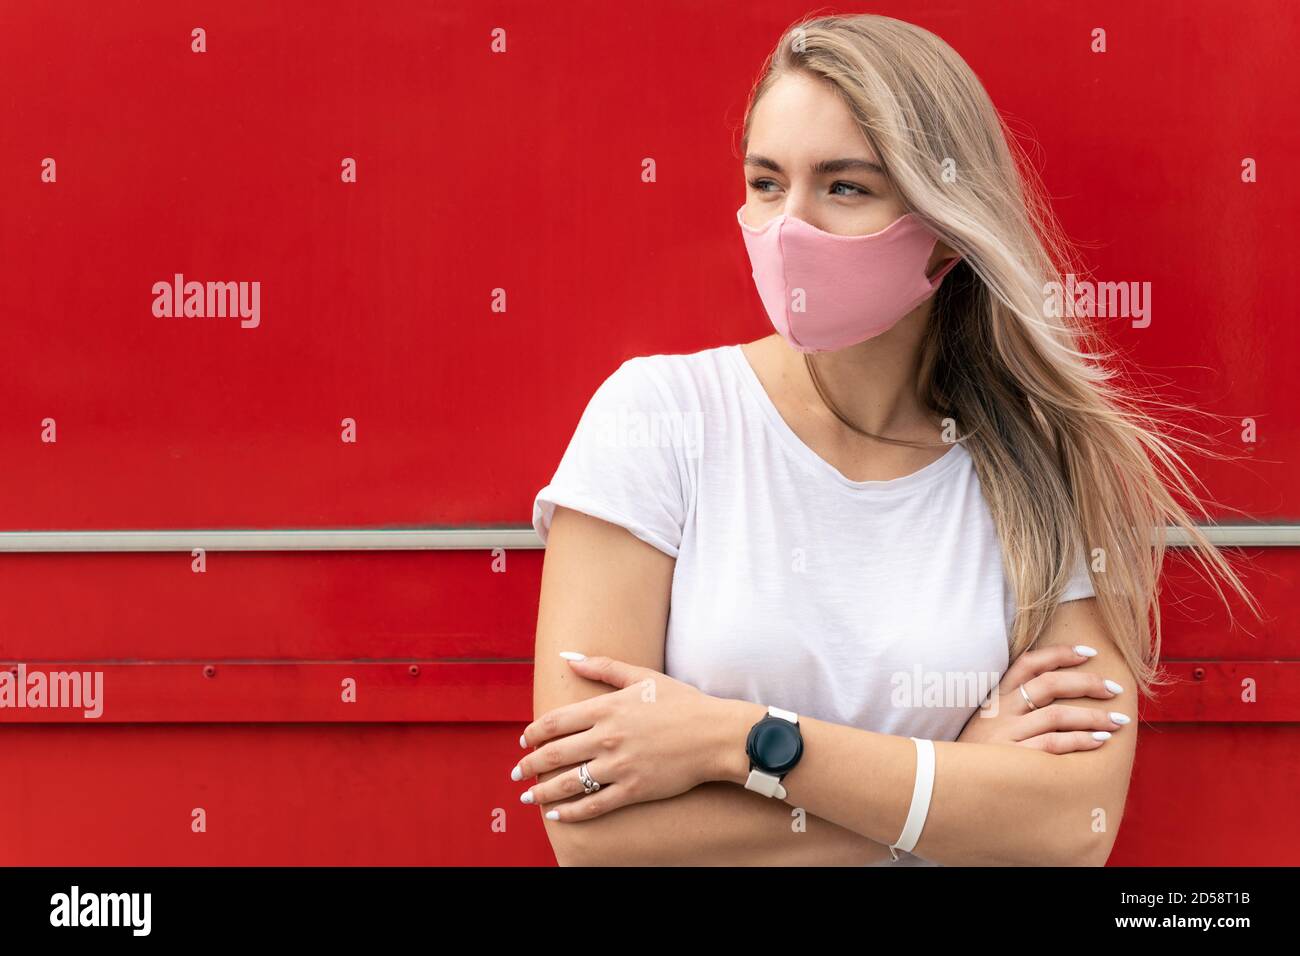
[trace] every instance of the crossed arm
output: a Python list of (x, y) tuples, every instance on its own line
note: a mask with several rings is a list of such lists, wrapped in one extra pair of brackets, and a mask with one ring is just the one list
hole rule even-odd
[[(785, 780), (787, 801), (766, 798), (731, 782), (707, 782), (673, 798), (631, 805), (577, 823), (543, 820), (561, 865), (858, 865), (890, 859), (887, 845), (899, 837), (910, 805), (915, 769), (915, 747), (908, 738), (872, 733), (800, 716), (806, 754)], [(1023, 747), (963, 741), (937, 741), (934, 791), (925, 825), (914, 854), (945, 865), (1102, 865), (1108, 857), (1122, 814), (1134, 752), (1135, 734), (1124, 732), (1094, 751), (1055, 755)], [(557, 655), (560, 650), (578, 650), (662, 671), (674, 560), (615, 525), (558, 507), (550, 531), (543, 573), (537, 632), (534, 715), (612, 689), (577, 676)], [(1075, 704), (1137, 713), (1134, 682), (1120, 654), (1106, 636), (1090, 599), (1061, 605), (1040, 644), (1088, 643), (1100, 653), (1080, 668), (1118, 679), (1125, 691), (1108, 701), (1082, 699)], [(739, 701), (734, 708), (737, 759), (732, 780), (743, 780), (744, 735), (765, 706)]]

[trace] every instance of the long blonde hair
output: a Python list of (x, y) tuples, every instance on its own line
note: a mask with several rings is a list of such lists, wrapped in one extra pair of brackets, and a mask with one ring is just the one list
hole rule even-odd
[(1079, 561), (1087, 564), (1106, 628), (1132, 670), (1144, 696), (1164, 681), (1159, 669), (1161, 630), (1159, 591), (1169, 525), (1183, 529), (1194, 562), (1226, 604), (1225, 581), (1258, 617), (1260, 610), (1223, 554), (1208, 540), (1188, 512), (1210, 517), (1179, 449), (1211, 454), (1147, 411), (1154, 406), (1183, 409), (1116, 383), (1120, 360), (1110, 351), (1091, 351), (1103, 344), (1099, 327), (1075, 317), (1053, 317), (1043, 303), (1049, 284), (1085, 274), (1067, 243), (1028, 160), (972, 70), (944, 40), (913, 24), (877, 15), (809, 17), (788, 29), (767, 59), (745, 109), (743, 144), (747, 144), (753, 108), (779, 77), (797, 71), (828, 81), (850, 109), (904, 203), (964, 258), (936, 293), (922, 350), (920, 398), (935, 414), (953, 419), (971, 456), (997, 529), (1019, 609), (1009, 639), (1012, 660), (1036, 642)]

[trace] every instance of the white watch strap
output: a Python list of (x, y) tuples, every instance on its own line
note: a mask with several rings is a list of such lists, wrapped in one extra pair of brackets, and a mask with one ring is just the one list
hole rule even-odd
[(781, 799), (786, 798), (786, 791), (777, 776), (752, 768), (745, 784), (745, 788), (759, 793), (765, 796)]
[(773, 706), (769, 704), (768, 713), (772, 716), (784, 719), (794, 724), (798, 724), (798, 717), (796, 713)]
[(935, 771), (935, 752), (932, 740), (912, 737), (917, 753), (917, 765), (912, 800), (903, 830), (897, 842), (889, 847), (893, 861), (899, 860), (895, 849), (901, 849), (908, 853), (914, 848), (919, 839), (927, 817), (932, 794)]

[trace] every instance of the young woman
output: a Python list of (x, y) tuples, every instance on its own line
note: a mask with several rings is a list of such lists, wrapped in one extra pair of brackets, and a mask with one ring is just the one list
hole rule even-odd
[(1097, 332), (1047, 306), (1044, 290), (1072, 269), (1050, 214), (981, 84), (961, 58), (934, 34), (888, 17), (817, 17), (790, 28), (769, 58), (746, 111), (743, 142), (746, 197), (737, 222), (774, 335), (741, 345), (628, 359), (596, 391), (551, 482), (535, 499), (534, 526), (547, 544), (536, 645), (535, 711), (513, 779), (539, 778), (520, 798), (540, 807), (561, 864), (1103, 864), (1120, 826), (1136, 741), (1136, 700), (1159, 681), (1158, 581), (1168, 524), (1185, 529), (1200, 568), (1250, 596), (1186, 510), (1206, 513), (1191, 493), (1182, 460), (1137, 400), (1112, 384), (1108, 357), (1086, 349)]

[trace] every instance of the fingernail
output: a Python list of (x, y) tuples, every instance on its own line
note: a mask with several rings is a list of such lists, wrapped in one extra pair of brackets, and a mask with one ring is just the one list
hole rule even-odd
[(1113, 693), (1117, 694), (1123, 692), (1123, 687), (1114, 681), (1107, 679), (1105, 682), (1105, 686)]
[(1109, 732), (1103, 731), (1096, 731), (1092, 733), (1093, 739), (1103, 741), (1108, 739), (1112, 736)]
[(580, 652), (566, 651), (561, 651), (560, 656), (566, 660), (577, 661), (581, 661), (586, 660), (586, 656)]
[(519, 741), (521, 748), (526, 748), (528, 745), (525, 735), (521, 734)]
[(516, 765), (511, 772), (511, 777), (512, 781), (518, 781), (522, 779), (523, 775), (520, 766)]
[(520, 796), (521, 803), (528, 804), (532, 804), (534, 801), (532, 792), (530, 791), (524, 791)]
[(1096, 656), (1097, 652), (1096, 649), (1086, 645), (1077, 645), (1072, 648), (1077, 655), (1088, 657)]
[(1130, 722), (1130, 718), (1125, 714), (1117, 712), (1110, 712), (1108, 715), (1113, 722), (1120, 724), (1126, 724)]
[(546, 818), (552, 820), (559, 820), (559, 815), (558, 810), (549, 810), (545, 815)]

